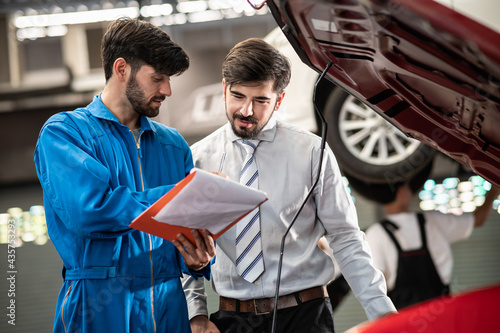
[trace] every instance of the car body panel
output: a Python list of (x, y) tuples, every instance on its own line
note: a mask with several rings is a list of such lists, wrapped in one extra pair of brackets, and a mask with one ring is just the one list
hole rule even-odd
[(389, 315), (381, 318), (375, 321), (365, 322), (345, 331), (345, 333), (378, 333), (395, 332), (418, 333), (434, 333), (449, 332), (458, 333), (481, 332), (488, 332), (495, 331), (494, 327), (498, 326), (498, 300), (500, 296), (500, 284), (480, 288), (456, 294), (452, 296), (443, 296), (404, 308), (396, 315)]
[(461, 163), (491, 182), (500, 185), (500, 97), (500, 35), (493, 30), (435, 1), (425, 0), (416, 1), (406, 0), (391, 1), (361, 0), (269, 0), (268, 5), (278, 24), (302, 60), (319, 73), (331, 62), (327, 78), (365, 103), (387, 120), (408, 135), (433, 147)]

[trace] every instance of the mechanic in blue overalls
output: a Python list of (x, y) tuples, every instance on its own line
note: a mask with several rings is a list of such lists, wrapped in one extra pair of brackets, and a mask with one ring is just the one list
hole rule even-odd
[(215, 254), (214, 242), (205, 230), (201, 234), (195, 231), (196, 247), (182, 236), (172, 242), (129, 227), (131, 222), (187, 175), (193, 166), (191, 152), (186, 142), (177, 131), (149, 119), (158, 115), (162, 101), (171, 94), (170, 76), (181, 74), (189, 67), (189, 57), (163, 30), (146, 21), (124, 18), (111, 23), (103, 39), (102, 52), (106, 83), (103, 90), (87, 107), (54, 115), (46, 122), (40, 133), (35, 152), (35, 164), (43, 191), (47, 225), (51, 240), (63, 261), (63, 282), (55, 310), (54, 332), (167, 332), (186, 333), (190, 331), (186, 302), (179, 277), (184, 273), (197, 277), (209, 277), (210, 269), (208, 264)]

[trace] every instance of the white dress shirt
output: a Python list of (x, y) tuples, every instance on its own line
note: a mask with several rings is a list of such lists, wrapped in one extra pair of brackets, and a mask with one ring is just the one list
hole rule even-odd
[[(458, 216), (451, 214), (444, 214), (437, 211), (423, 212), (426, 221), (425, 228), (428, 249), (439, 276), (444, 284), (449, 284), (451, 279), (453, 264), (452, 250), (450, 244), (466, 239), (471, 235), (474, 225), (474, 215), (470, 213)], [(372, 251), (375, 266), (383, 272), (386, 278), (388, 289), (391, 290), (394, 288), (397, 274), (398, 258), (398, 252), (393, 242), (380, 224), (376, 223), (368, 228), (366, 232), (366, 236)], [(400, 228), (392, 232), (403, 250), (412, 250), (419, 249), (422, 244), (420, 234), (420, 229), (416, 213), (410, 212), (405, 213), (386, 215), (386, 219), (397, 225)]]
[[(386, 294), (386, 285), (382, 274), (372, 266), (371, 254), (363, 232), (359, 229), (355, 207), (346, 187), (332, 151), (327, 146), (325, 150), (320, 179), (311, 197), (302, 210), (286, 239), (279, 293), (285, 295), (316, 286), (326, 285), (334, 275), (334, 265), (330, 257), (317, 246), (319, 238), (325, 236), (342, 271), (357, 298), (364, 308), (369, 320), (396, 309)], [(278, 121), (274, 115), (257, 137), (261, 141), (254, 155), (259, 172), (259, 189), (267, 193), (269, 200), (260, 206), (262, 241), (265, 272), (253, 283), (247, 282), (237, 274), (235, 264), (235, 227), (231, 228), (217, 240), (216, 259), (212, 269), (212, 286), (219, 295), (242, 300), (273, 297), (275, 292), (281, 240), (286, 230), (316, 179), (321, 149), (321, 140), (318, 136)], [(196, 167), (212, 171), (218, 171), (223, 160), (222, 172), (237, 182), (245, 154), (244, 149), (235, 141), (239, 138), (232, 132), (231, 125), (227, 124), (191, 147)], [(203, 281), (185, 278), (183, 282), (191, 318), (198, 314), (207, 314)]]

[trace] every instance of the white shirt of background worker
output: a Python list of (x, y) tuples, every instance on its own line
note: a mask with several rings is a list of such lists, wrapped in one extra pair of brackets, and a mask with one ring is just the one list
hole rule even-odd
[[(492, 209), (492, 204), (500, 191), (497, 187), (493, 186), (491, 190), (487, 192), (484, 203), (472, 213), (465, 213), (461, 215), (446, 214), (436, 211), (423, 212), (425, 219), (425, 229), (427, 240), (427, 246), (441, 281), (446, 285), (450, 284), (453, 267), (453, 260), (451, 244), (468, 238), (475, 227), (483, 226)], [(386, 219), (396, 224), (399, 228), (393, 232), (402, 249), (407, 250), (419, 249), (422, 244), (417, 216), (414, 212), (409, 212), (409, 208), (413, 195), (408, 183), (398, 188), (394, 201), (383, 206), (386, 212)], [(366, 236), (371, 248), (375, 267), (381, 270), (386, 278), (388, 291), (394, 288), (397, 274), (398, 252), (392, 241), (379, 222), (366, 229)]]

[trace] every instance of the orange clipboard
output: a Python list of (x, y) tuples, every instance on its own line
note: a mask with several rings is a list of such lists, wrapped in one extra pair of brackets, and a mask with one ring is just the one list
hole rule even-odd
[[(191, 234), (191, 228), (183, 226), (170, 224), (156, 220), (154, 217), (159, 213), (161, 209), (171, 202), (176, 196), (180, 194), (193, 179), (198, 171), (205, 172), (207, 171), (195, 169), (168, 192), (142, 213), (130, 223), (130, 227), (165, 239), (171, 241), (177, 239), (177, 235), (180, 233), (190, 240), (194, 245), (195, 243), (194, 237)], [(254, 207), (245, 212), (240, 216), (232, 221), (221, 231), (212, 235), (213, 239), (215, 240), (240, 220), (254, 209), (269, 199), (266, 197), (263, 201), (259, 203)], [(197, 230), (201, 230), (204, 228), (200, 228)]]

